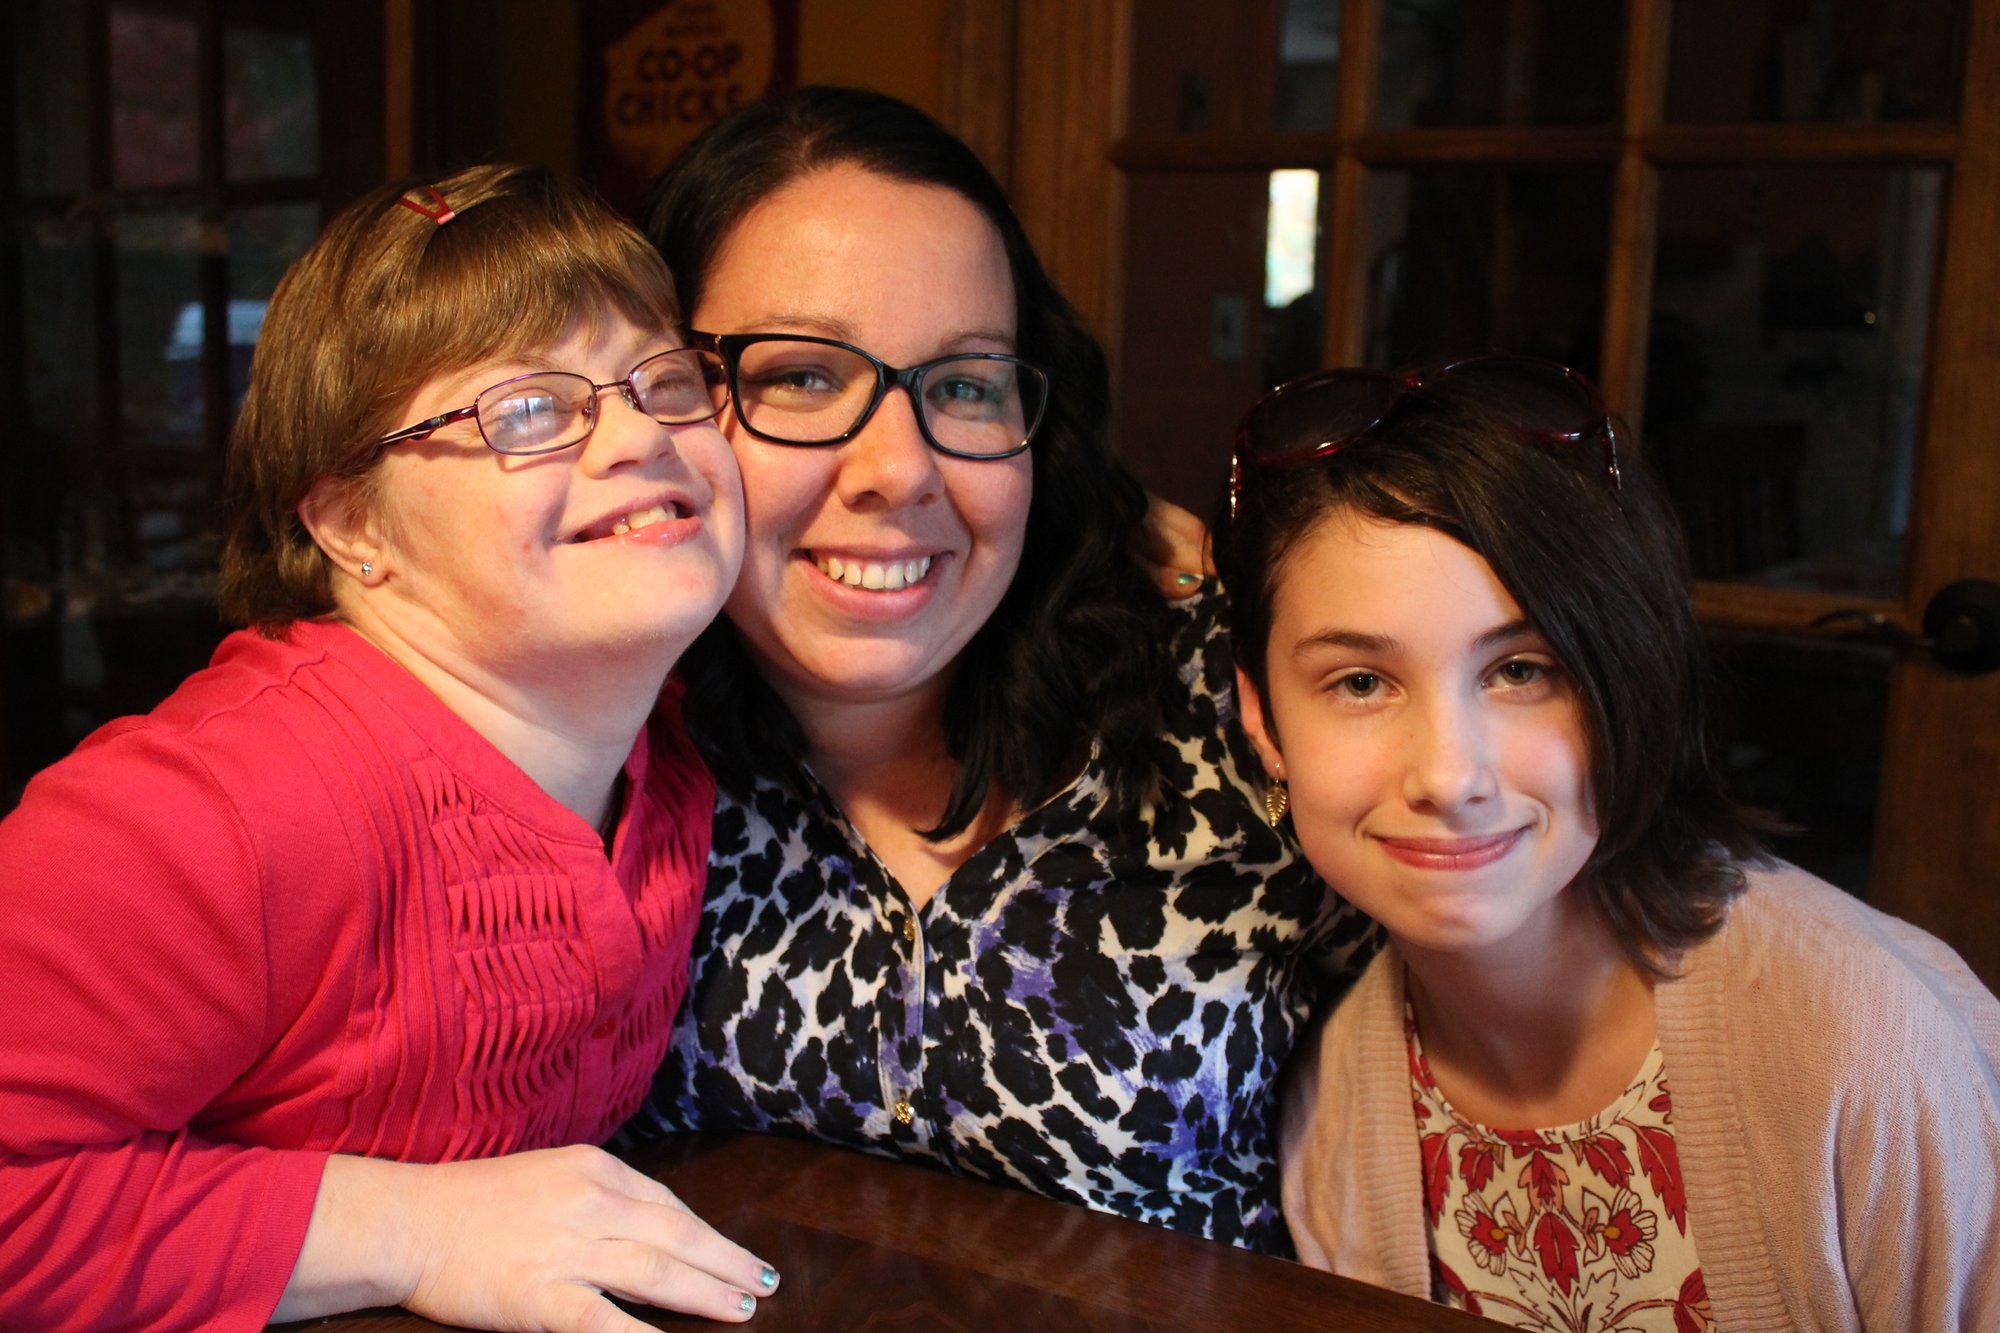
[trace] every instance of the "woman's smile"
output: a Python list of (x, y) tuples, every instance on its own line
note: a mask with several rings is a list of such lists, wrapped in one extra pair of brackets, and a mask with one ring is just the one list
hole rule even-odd
[[(894, 387), (850, 440), (805, 448), (754, 437), (730, 413), (723, 418), (743, 474), (749, 533), (745, 563), (726, 610), (766, 678), (790, 703), (806, 696), (847, 703), (931, 696), (948, 680), (960, 654), (998, 607), (1018, 569), (1032, 490), (1031, 458), (968, 459), (940, 453), (926, 439), (908, 391)], [(714, 333), (777, 333), (841, 339), (896, 365), (919, 365), (941, 357), (1014, 351), (1015, 291), (997, 229), (967, 200), (949, 189), (886, 178), (850, 164), (806, 176), (766, 197), (733, 227), (709, 274), (693, 324)]]
[(1483, 868), (1502, 860), (1521, 844), (1527, 830), (1524, 825), (1505, 832), (1469, 837), (1394, 837), (1386, 835), (1373, 835), (1386, 854), (1405, 865), (1418, 869), (1442, 871), (1469, 871)]
[(936, 557), (929, 554), (909, 558), (880, 560), (850, 554), (846, 557), (814, 552), (810, 557), (816, 566), (826, 577), (847, 587), (876, 591), (895, 591), (916, 586), (926, 578)]

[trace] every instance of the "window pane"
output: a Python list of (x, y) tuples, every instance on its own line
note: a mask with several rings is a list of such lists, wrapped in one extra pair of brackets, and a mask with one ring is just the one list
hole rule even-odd
[(114, 185), (121, 189), (142, 189), (193, 183), (197, 176), (197, 29), (195, 21), (113, 6), (109, 18)]
[(1799, 831), (1771, 840), (1777, 854), (1854, 893), (1866, 896), (1893, 656), (1888, 649), (1867, 645), (1719, 631), (1711, 633), (1730, 742), (1727, 763), (1732, 794), (1750, 805), (1776, 813)]
[[(29, 435), (49, 451), (62, 454), (84, 449), (99, 434), (95, 305), (92, 299), (92, 257), (90, 224), (84, 219), (45, 217), (26, 224), (22, 240), (22, 308), (34, 317), (19, 319), (17, 331), (23, 348)], [(8, 452), (17, 458), (25, 451), (16, 449)]]
[(1340, 16), (1340, 0), (1285, 0), (1281, 26), (1276, 127), (1282, 130), (1325, 130), (1333, 127)]
[(286, 204), (236, 210), (228, 218), (230, 291), (228, 334), (232, 403), (239, 405), (247, 386), (249, 365), (266, 303), (287, 266), (308, 248), (319, 227), (319, 208), (313, 204)]
[(203, 443), (205, 424), (202, 360), (204, 317), (199, 286), (200, 220), (190, 212), (122, 215), (115, 223), (120, 374), (123, 390), (123, 444), (142, 447), (196, 449)]
[(88, 160), (85, 137), (87, 126), (83, 38), (85, 7), (66, 0), (14, 0), (8, 27), (13, 39), (14, 84), (17, 98), (13, 120), (22, 192), (30, 195), (81, 193), (87, 186)]
[(1375, 124), (1379, 127), (1610, 123), (1616, 119), (1624, 5), (1598, 0), (1430, 0), (1426, 3), (1384, 4)]
[(318, 170), (318, 106), (311, 39), (307, 32), (231, 26), (224, 33), (226, 169), (230, 180), (249, 180), (312, 175)]
[(1740, 0), (1674, 0), (1666, 114), (1670, 121), (1749, 122), (1956, 120), (1965, 30), (1965, 0), (1914, 0), (1890, 5), (1877, 0), (1817, 0), (1813, 3), (1742, 4)]
[(1367, 348), (1368, 363), (1387, 368), (1407, 367), (1486, 349), (1544, 356), (1596, 374), (1610, 211), (1610, 175), (1603, 169), (1533, 170), (1462, 166), (1375, 174), (1367, 184), (1370, 243)]
[(1891, 597), (1900, 595), (1943, 192), (1942, 171), (1798, 167), (1663, 170), (1644, 429), (1650, 455), (1666, 477), (1688, 528), (1697, 576)]
[(1291, 169), (1271, 172), (1266, 233), (1261, 387), (1269, 387), (1321, 367), (1323, 308), (1317, 288), (1321, 174), (1312, 170)]

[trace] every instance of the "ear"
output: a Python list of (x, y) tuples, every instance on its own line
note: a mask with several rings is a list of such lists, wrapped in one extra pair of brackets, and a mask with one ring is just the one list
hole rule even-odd
[(1236, 694), (1241, 721), (1269, 777), (1277, 781), (1284, 781), (1284, 762), (1276, 741), (1274, 728), (1270, 725), (1261, 695), (1242, 667), (1238, 665), (1235, 670)]
[[(385, 572), (383, 561), (384, 546), (376, 517), (369, 506), (361, 501), (351, 480), (324, 477), (313, 485), (298, 505), (297, 514), (314, 541), (336, 567), (358, 581), (368, 583), (378, 582)], [(372, 566), (367, 576), (361, 571), (364, 562)]]

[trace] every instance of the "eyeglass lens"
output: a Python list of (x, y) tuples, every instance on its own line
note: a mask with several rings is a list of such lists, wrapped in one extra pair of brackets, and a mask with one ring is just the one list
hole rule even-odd
[[(542, 372), (506, 381), (481, 393), (476, 403), (479, 426), (489, 446), (500, 453), (521, 454), (548, 452), (574, 444), (588, 436), (595, 425), (599, 390), (587, 377), (569, 372)], [(684, 347), (653, 356), (634, 368), (626, 380), (602, 387), (621, 391), (633, 407), (665, 425), (689, 424), (714, 417), (722, 408), (726, 391), (720, 360), (707, 352)]]
[(1455, 393), (1495, 415), (1523, 434), (1548, 441), (1571, 440), (1595, 434), (1603, 427), (1604, 405), (1587, 385), (1559, 364), (1526, 357), (1482, 357), (1447, 369)]
[(1256, 457), (1271, 457), (1309, 451), (1330, 442), (1350, 439), (1366, 432), (1380, 422), (1404, 390), (1400, 378), (1369, 370), (1339, 370), (1316, 376), (1288, 390), (1282, 389), (1268, 397), (1257, 411), (1249, 447)]
[[(876, 396), (877, 365), (855, 349), (814, 342), (773, 339), (749, 343), (737, 354), (737, 410), (754, 432), (783, 443), (822, 444), (835, 442), (859, 427)], [(1006, 455), (1020, 449), (1041, 412), (1047, 381), (1040, 370), (1007, 356), (964, 356), (924, 364), (914, 405), (930, 435), (939, 446), (952, 452), (978, 456)]]

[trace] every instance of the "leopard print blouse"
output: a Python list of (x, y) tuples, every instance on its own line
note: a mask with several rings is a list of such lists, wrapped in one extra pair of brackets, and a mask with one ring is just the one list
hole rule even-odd
[(732, 1128), (793, 1133), (943, 1168), (1267, 1252), (1291, 1252), (1279, 1211), (1274, 1082), (1323, 987), (1350, 978), (1374, 946), (1371, 923), (1324, 887), (1291, 843), (1264, 823), (1256, 767), (1234, 724), (1234, 692), (1219, 594), (1208, 592), (1177, 607), (1175, 654), (1187, 695), (1171, 702), (1161, 754), (1164, 794), (1138, 820), (1115, 821), (1102, 812), (1106, 784), (1095, 754), (1073, 785), (979, 850), (917, 912), (807, 770), (759, 782), (746, 803), (721, 797), (688, 997), (650, 1100), (631, 1132)]

